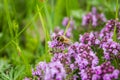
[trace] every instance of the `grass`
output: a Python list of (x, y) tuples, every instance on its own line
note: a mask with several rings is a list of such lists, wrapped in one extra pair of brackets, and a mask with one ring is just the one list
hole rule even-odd
[[(119, 20), (118, 15), (119, 10), (118, 12), (119, 8), (118, 0), (116, 0), (116, 12), (115, 19), (118, 20)], [(117, 30), (116, 26), (115, 25), (114, 29), (113, 40), (117, 42), (117, 34), (116, 36), (117, 33), (116, 29)]]
[[(55, 27), (59, 25), (61, 26), (61, 22), (64, 17), (66, 16), (71, 17), (76, 20), (76, 24), (78, 28), (81, 28), (80, 23), (81, 25), (81, 17), (75, 17), (77, 16), (81, 16), (85, 13), (90, 11), (92, 6), (94, 6), (98, 8), (100, 12), (104, 12), (106, 15), (108, 19), (115, 16), (114, 13), (115, 2), (111, 0), (104, 0), (110, 4), (108, 5), (101, 0), (94, 1), (92, 0), (88, 2), (87, 0), (28, 0), (0, 0), (0, 64), (0, 79), (5, 80), (20, 80), (24, 78), (26, 76), (31, 76), (31, 70), (38, 62), (43, 61), (50, 61), (50, 59), (52, 55), (48, 54), (49, 52), (48, 43), (47, 43), (50, 39), (50, 34), (54, 29)], [(79, 35), (79, 33), (83, 33), (85, 31), (81, 32), (78, 31), (74, 32), (75, 37), (72, 39), (74, 40), (78, 39)], [(118, 4), (119, 4), (118, 0), (117, 0), (116, 11), (116, 18), (119, 18), (118, 12)], [(43, 33), (39, 31), (42, 29)], [(42, 39), (43, 35), (46, 37)], [(104, 10), (101, 10), (101, 6), (102, 8)], [(115, 29), (114, 33), (117, 30)], [(71, 13), (74, 12), (74, 14)]]

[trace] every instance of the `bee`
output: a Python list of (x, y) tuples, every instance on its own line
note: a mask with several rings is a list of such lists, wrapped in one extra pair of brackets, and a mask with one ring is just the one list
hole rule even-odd
[[(67, 45), (67, 46), (72, 44), (71, 40), (63, 35), (59, 36), (56, 37), (57, 41), (62, 42), (62, 43)], [(53, 47), (51, 51), (50, 49), (50, 53), (64, 53), (64, 51), (60, 49), (54, 48)]]
[(65, 44), (70, 45), (71, 44), (71, 40), (63, 35), (57, 37), (57, 41), (59, 41)]

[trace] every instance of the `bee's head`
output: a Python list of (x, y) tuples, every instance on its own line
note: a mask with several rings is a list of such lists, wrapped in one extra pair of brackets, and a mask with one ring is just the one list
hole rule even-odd
[(62, 36), (58, 36), (57, 39), (57, 41), (64, 41), (64, 38)]
[(60, 36), (59, 36), (56, 38), (58, 42), (60, 40)]

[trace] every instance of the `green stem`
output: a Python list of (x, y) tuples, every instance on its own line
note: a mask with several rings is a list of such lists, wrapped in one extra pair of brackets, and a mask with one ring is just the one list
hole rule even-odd
[[(117, 30), (116, 32), (117, 28), (116, 30), (116, 24), (115, 24), (114, 28), (113, 41), (117, 41)], [(116, 16), (115, 17), (117, 21), (118, 19), (118, 13), (119, 7), (118, 0), (116, 0)]]
[(12, 28), (13, 30), (12, 25), (12, 23), (9, 10), (8, 7), (9, 9), (8, 4), (8, 0), (4, 0), (4, 5), (5, 9), (4, 7), (5, 11), (5, 12), (8, 22), (9, 29), (11, 38), (13, 38), (13, 33)]
[(48, 27), (52, 33), (53, 29), (52, 18), (51, 18), (47, 8), (47, 1), (44, 1), (44, 5), (43, 3), (44, 7), (45, 13), (48, 23), (48, 26), (50, 27)]
[(91, 11), (90, 10), (90, 4), (88, 0), (87, 7), (87, 12)]
[(115, 16), (116, 20), (118, 20), (118, 15), (119, 7), (118, 0), (116, 0), (116, 18)]
[(69, 1), (71, 0), (66, 0), (66, 8), (67, 16), (71, 17), (70, 16), (70, 12), (69, 7)]
[(41, 21), (42, 27), (45, 34), (45, 52), (47, 55), (48, 51), (48, 43), (47, 43), (50, 39), (48, 30), (45, 25), (45, 22), (42, 15), (38, 5), (37, 4), (37, 9), (39, 16), (39, 17)]
[(70, 25), (70, 19), (67, 25), (65, 30), (64, 35), (65, 36), (68, 29)]
[(116, 66), (117, 70), (119, 68), (117, 58), (115, 55), (115, 61), (114, 59)]

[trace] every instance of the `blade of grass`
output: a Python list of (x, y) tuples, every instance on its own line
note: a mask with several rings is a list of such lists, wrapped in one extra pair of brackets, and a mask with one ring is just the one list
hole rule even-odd
[[(4, 46), (0, 49), (0, 53), (1, 52), (13, 42), (11, 41), (13, 41), (19, 37), (29, 26), (30, 24), (31, 26), (32, 21), (32, 19), (30, 22), (26, 24), (24, 28), (19, 32), (17, 36), (16, 36), (12, 39)], [(36, 19), (38, 14), (38, 13), (37, 13), (31, 18)], [(41, 6), (40, 11), (43, 7), (45, 6)]]
[[(113, 36), (113, 41), (117, 42), (117, 28), (115, 23)], [(115, 15), (116, 21), (118, 21), (118, 13), (119, 7), (118, 0), (116, 0), (116, 17)], [(118, 69), (118, 62), (116, 56), (114, 60), (113, 60), (115, 64), (115, 65)]]
[[(61, 21), (66, 14), (67, 13), (63, 11), (66, 11), (66, 0), (56, 0), (54, 8), (55, 8), (55, 9), (54, 13), (55, 11), (54, 15), (55, 13), (54, 18), (54, 25), (56, 25), (52, 27), (55, 27), (57, 25), (61, 25)], [(61, 7), (61, 5), (62, 5), (62, 6)], [(64, 13), (64, 14), (63, 15), (63, 13)]]
[[(16, 40), (29, 26), (30, 24), (31, 26), (32, 21), (31, 21), (27, 24), (26, 25), (20, 32), (19, 32), (17, 36), (16, 36), (12, 39), (4, 46), (0, 49), (0, 53), (2, 51), (8, 46), (12, 43), (12, 41)], [(39, 14), (35, 14), (35, 17), (34, 15), (33, 19), (37, 18), (37, 15)]]
[(37, 4), (37, 9), (39, 16), (42, 26), (43, 30), (45, 34), (45, 52), (47, 55), (48, 51), (48, 43), (47, 43), (50, 39), (48, 32), (48, 30), (45, 25), (45, 22), (42, 15), (38, 5)]
[(9, 9), (8, 4), (8, 0), (4, 0), (4, 6), (6, 15), (8, 22), (9, 29), (11, 38), (13, 38), (13, 37), (12, 24), (12, 23), (9, 10), (8, 7)]
[(13, 66), (10, 70), (9, 74), (9, 78), (12, 80), (13, 80), (13, 75), (14, 73)]
[(91, 7), (89, 0), (87, 3), (87, 12), (91, 11), (90, 10), (90, 5)]
[(52, 27), (52, 32), (54, 28), (53, 29), (54, 25), (54, 0), (51, 0), (51, 15)]
[(31, 75), (31, 68), (28, 60), (25, 56), (24, 52), (23, 52), (18, 44), (18, 42), (17, 44), (14, 40), (13, 43), (16, 47), (17, 53), (18, 51), (20, 58), (21, 56), (21, 61), (22, 59), (23, 63), (26, 67), (25, 66), (26, 69), (25, 70), (28, 75)]
[(68, 29), (70, 25), (70, 19), (66, 27), (65, 31), (63, 35), (65, 36)]
[[(118, 0), (116, 0), (116, 16), (115, 17), (117, 21), (118, 19), (118, 15), (119, 5)], [(116, 27), (116, 23), (114, 27), (113, 40), (116, 41), (117, 41), (117, 34), (116, 29), (117, 31)]]
[(117, 41), (117, 36), (116, 29), (116, 25), (114, 28), (113, 37), (113, 41), (117, 42), (115, 41)]
[(1, 73), (0, 71), (2, 80), (11, 80), (9, 77), (9, 76), (2, 72)]
[(22, 66), (19, 66), (15, 67), (16, 71), (14, 73), (14, 80), (18, 80), (17, 79), (21, 74), (22, 73), (23, 73), (25, 69), (24, 68), (26, 67)]
[[(39, 34), (40, 34), (39, 31), (38, 27), (35, 22), (35, 21), (32, 17), (32, 15), (30, 15), (30, 19), (32, 20), (32, 24), (36, 33), (37, 37), (38, 43), (37, 51), (35, 52), (39, 53), (39, 51), (39, 50), (43, 50), (42, 43), (41, 42), (41, 38)], [(40, 52), (41, 53), (43, 53), (43, 51)]]
[(66, 2), (66, 12), (68, 17), (73, 17), (71, 15), (71, 11), (74, 10), (79, 9), (79, 5), (78, 2), (79, 4), (78, 0), (65, 0)]
[(50, 32), (54, 31), (53, 30), (53, 27), (52, 22), (54, 24), (49, 14), (47, 7), (47, 1), (44, 1), (44, 6), (45, 14), (47, 19)]
[(70, 0), (66, 0), (66, 8), (67, 16), (70, 17), (70, 11), (69, 4)]
[(119, 4), (118, 0), (116, 0), (116, 18), (115, 16), (116, 20), (118, 20), (118, 16), (119, 8)]

